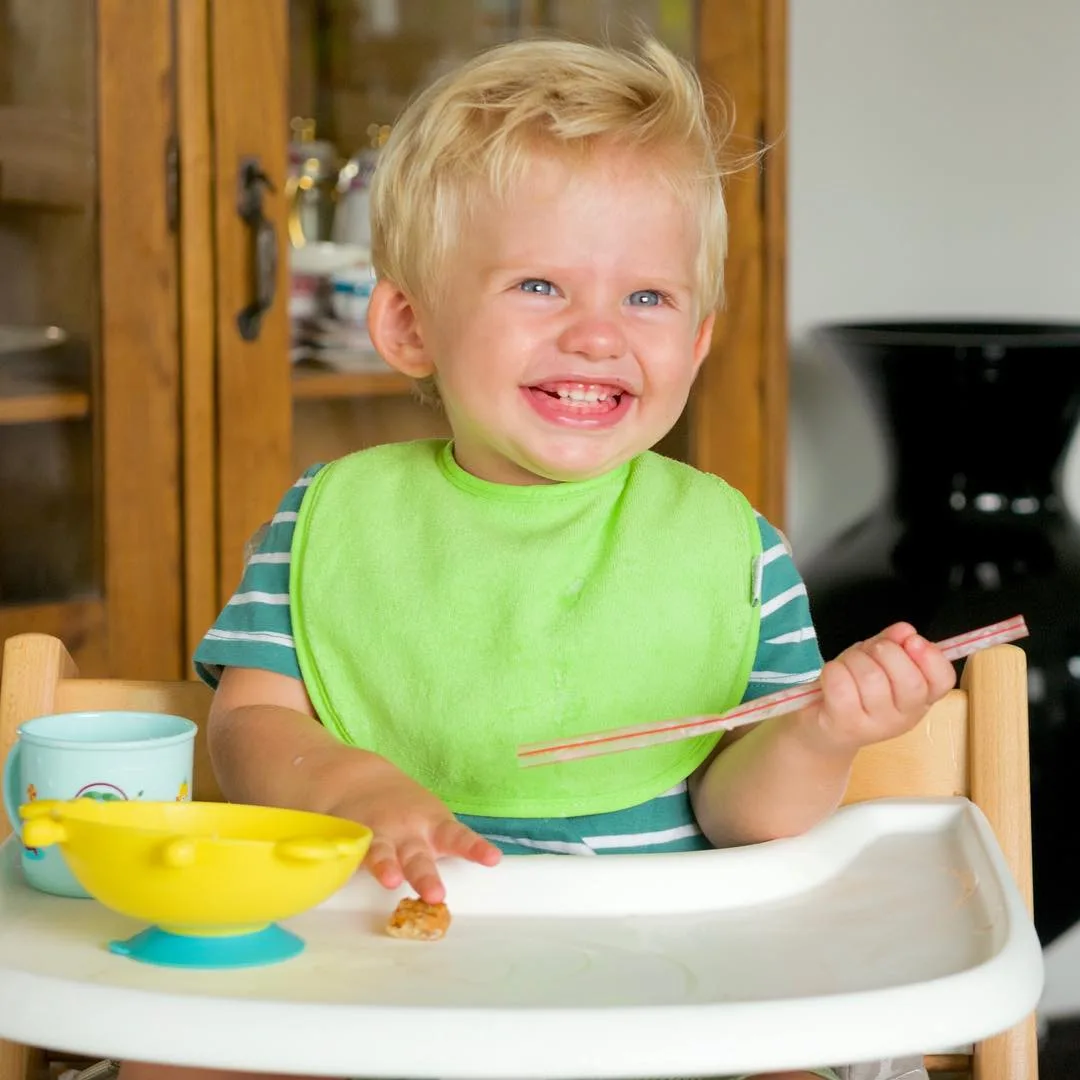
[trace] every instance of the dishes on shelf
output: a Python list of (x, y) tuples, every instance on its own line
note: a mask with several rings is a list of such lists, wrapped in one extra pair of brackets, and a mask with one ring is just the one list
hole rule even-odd
[(290, 358), (293, 364), (309, 360), (343, 372), (366, 373), (389, 373), (390, 369), (375, 351), (366, 327), (367, 304), (374, 286), (374, 274), (370, 264), (370, 250), (363, 245), (327, 242), (314, 242), (290, 249), (290, 288), (289, 311), (291, 327)]
[(388, 373), (392, 370), (382, 359), (375, 350), (365, 327), (342, 322), (332, 318), (325, 317), (305, 321), (293, 327), (293, 361), (304, 360), (316, 361), (342, 371), (382, 373)]
[(335, 272), (330, 278), (330, 307), (334, 316), (345, 327), (362, 330), (366, 337), (367, 315), (368, 306), (375, 284), (375, 276), (369, 264)]
[[(389, 368), (376, 353), (367, 330), (366, 319), (368, 302), (374, 287), (374, 274), (369, 263), (362, 259), (318, 275), (297, 273), (294, 263), (290, 294), (291, 356), (293, 363), (304, 360), (316, 361), (342, 371), (359, 372), (387, 372)], [(316, 248), (359, 251), (366, 255), (366, 249), (344, 245), (322, 244)], [(326, 259), (322, 265), (329, 267), (331, 260)]]
[(369, 262), (370, 254), (368, 249), (359, 245), (337, 243), (326, 241), (310, 243), (290, 249), (290, 270), (295, 275), (322, 277)]

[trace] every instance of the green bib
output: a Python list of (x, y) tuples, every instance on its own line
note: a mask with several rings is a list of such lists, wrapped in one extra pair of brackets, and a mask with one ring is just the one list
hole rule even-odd
[(318, 472), (301, 504), (291, 553), (290, 606), (297, 653), (306, 688), (322, 723), (345, 742), (385, 756), (460, 813), (508, 817), (563, 817), (619, 810), (654, 798), (690, 775), (717, 742), (710, 736), (579, 761), (522, 769), (515, 757), (517, 745), (650, 721), (725, 710), (741, 701), (756, 652), (760, 617), (753, 584), (761, 546), (757, 522), (745, 498), (718, 478), (649, 452), (596, 480), (517, 487), (482, 481), (458, 467), (448, 442), (421, 441), (380, 446), (338, 460)]

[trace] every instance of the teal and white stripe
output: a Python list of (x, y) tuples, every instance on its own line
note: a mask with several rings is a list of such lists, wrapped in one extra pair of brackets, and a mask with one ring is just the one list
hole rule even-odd
[[(295, 521), (307, 488), (321, 466), (309, 468), (285, 494), (256, 552), (248, 561), (241, 584), (199, 646), (194, 657), (197, 674), (213, 688), (225, 666), (257, 668), (300, 679), (289, 609), (289, 564)], [(586, 855), (697, 850), (710, 847), (696, 825), (685, 782), (644, 804), (611, 813), (563, 819), (502, 819), (461, 815), (461, 819), (509, 854), (557, 853)], [(757, 516), (762, 541), (761, 572), (761, 618), (759, 643), (744, 701), (816, 679), (820, 671), (821, 659), (804, 585), (781, 535), (764, 517)]]

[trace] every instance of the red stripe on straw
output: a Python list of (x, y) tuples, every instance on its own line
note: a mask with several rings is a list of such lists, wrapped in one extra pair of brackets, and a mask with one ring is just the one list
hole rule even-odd
[[(679, 741), (704, 731), (725, 730), (754, 722), (758, 719), (791, 712), (821, 697), (820, 683), (816, 682), (801, 688), (794, 688), (763, 696), (720, 715), (692, 717), (638, 725), (580, 736), (570, 740), (523, 745), (516, 750), (519, 762), (524, 765), (542, 764), (547, 761), (566, 760), (641, 747), (657, 741)], [(1028, 635), (1028, 629), (1022, 615), (961, 634), (936, 643), (948, 660), (957, 660), (994, 645), (1017, 640)]]

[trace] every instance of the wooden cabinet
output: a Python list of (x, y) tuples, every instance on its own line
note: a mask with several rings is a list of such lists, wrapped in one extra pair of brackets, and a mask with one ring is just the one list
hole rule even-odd
[(176, 272), (176, 228), (166, 183), (173, 122), (173, 34), (168, 3), (0, 0), (0, 637), (33, 629), (62, 636), (83, 669), (100, 672), (115, 666), (134, 676), (175, 672), (183, 662), (180, 467), (180, 370), (177, 325), (180, 300)]
[[(38, 628), (64, 637), (84, 672), (169, 677), (188, 671), (188, 655), (239, 579), (243, 545), (302, 468), (363, 445), (444, 432), (442, 416), (415, 400), (406, 379), (374, 368), (348, 370), (291, 356), (290, 140), (311, 123), (344, 161), (389, 123), (414, 90), (447, 66), (487, 44), (543, 30), (589, 38), (627, 36), (635, 18), (695, 61), (706, 83), (722, 86), (736, 111), (736, 154), (776, 143), (763, 163), (731, 177), (727, 308), (688, 410), (662, 449), (733, 481), (774, 521), (782, 518), (786, 371), (783, 284), (785, 0), (307, 0), (0, 0), (0, 344), (17, 329), (58, 327), (64, 341), (0, 352), (0, 636)], [(251, 214), (241, 216), (242, 177), (260, 174), (263, 260), (257, 260)], [(257, 293), (273, 296), (254, 336), (237, 319)], [(277, 265), (264, 258), (271, 229)]]

